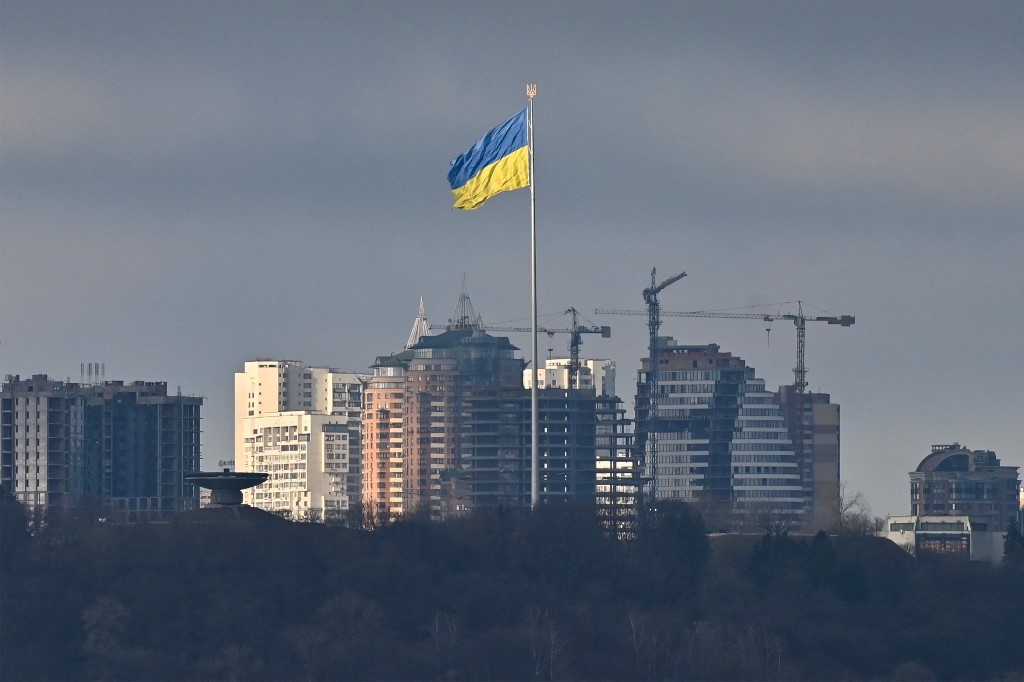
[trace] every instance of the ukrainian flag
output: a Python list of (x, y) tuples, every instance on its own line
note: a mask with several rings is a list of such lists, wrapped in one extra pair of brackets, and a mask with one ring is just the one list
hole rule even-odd
[(469, 210), (479, 207), (490, 197), (502, 192), (530, 186), (527, 108), (523, 110), (501, 125), (488, 132), (468, 151), (452, 160), (448, 177), (455, 202), (453, 208)]

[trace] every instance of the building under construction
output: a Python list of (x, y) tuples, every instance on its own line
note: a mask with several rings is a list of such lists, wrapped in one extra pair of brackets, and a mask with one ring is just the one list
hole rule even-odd
[[(596, 313), (646, 316), (650, 340), (637, 385), (636, 412), (636, 452), (641, 455), (647, 507), (665, 497), (681, 497), (699, 505), (706, 521), (725, 529), (748, 524), (756, 517), (775, 517), (778, 522), (800, 526), (805, 530), (830, 530), (836, 526), (839, 508), (839, 405), (832, 404), (828, 394), (806, 392), (806, 322), (818, 322), (845, 327), (855, 324), (854, 315), (806, 315), (800, 300), (795, 313), (741, 313), (725, 311), (662, 312), (659, 296), (664, 289), (686, 276), (684, 271), (658, 282), (656, 269), (651, 271), (651, 285), (642, 291), (646, 310), (596, 309)], [(766, 396), (764, 385), (740, 359), (719, 352), (718, 346), (679, 346), (672, 338), (659, 336), (662, 316), (794, 322), (797, 356), (793, 384)], [(793, 490), (794, 463), (800, 491)]]
[(37, 374), (26, 380), (10, 374), (3, 383), (0, 416), (0, 479), (4, 488), (31, 509), (93, 505), (104, 517), (131, 520), (151, 519), (198, 507), (198, 488), (185, 480), (185, 475), (200, 468), (200, 397), (168, 395), (166, 382), (126, 382), (101, 380), (97, 371), (97, 383), (69, 383)]
[[(427, 513), (433, 518), (444, 518), (485, 506), (529, 507), (531, 492), (531, 393), (523, 384), (524, 363), (507, 337), (491, 335), (473, 311), (467, 295), (462, 294), (454, 317), (440, 334), (431, 335), (422, 308), (403, 352), (377, 358), (367, 390), (364, 414), (364, 506), (383, 519), (413, 513)], [(593, 389), (538, 389), (540, 501), (584, 499), (594, 501), (602, 489), (602, 504), (617, 494), (634, 470), (624, 465), (629, 436), (620, 399), (610, 396), (598, 396)], [(608, 473), (599, 474), (599, 469), (615, 472), (614, 487)]]
[[(539, 465), (540, 502), (599, 499), (602, 507), (612, 503), (612, 473), (623, 479), (636, 472), (634, 468), (623, 465), (623, 452), (629, 449), (629, 439), (622, 401), (614, 396), (598, 396), (594, 390), (544, 389), (538, 391)], [(502, 505), (524, 507), (530, 504), (531, 458), (531, 397), (528, 389), (516, 388), (469, 391), (464, 400), (462, 469), (456, 474), (464, 481), (465, 503), (468, 508)]]
[(658, 337), (656, 412), (652, 415), (649, 372), (654, 371), (649, 358), (644, 358), (637, 382), (636, 414), (637, 450), (646, 454), (645, 473), (649, 480), (648, 495), (654, 503), (662, 499), (685, 501), (697, 505), (711, 531), (733, 530), (766, 523), (803, 524), (805, 507), (801, 470), (780, 408), (762, 380), (742, 359), (722, 350), (716, 345), (679, 345), (670, 337)]

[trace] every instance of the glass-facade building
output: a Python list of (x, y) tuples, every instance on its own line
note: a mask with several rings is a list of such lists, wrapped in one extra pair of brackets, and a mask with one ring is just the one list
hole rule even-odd
[(657, 358), (657, 391), (652, 414), (648, 371), (652, 371), (650, 358), (644, 358), (637, 382), (636, 435), (638, 452), (644, 455), (645, 475), (649, 481), (648, 494), (656, 499), (677, 499), (697, 504), (712, 530), (728, 530), (759, 522), (769, 516), (791, 523), (800, 523), (804, 517), (806, 493), (803, 488), (800, 467), (781, 410), (774, 395), (742, 359), (721, 351), (717, 345), (679, 345), (670, 337), (660, 337)]

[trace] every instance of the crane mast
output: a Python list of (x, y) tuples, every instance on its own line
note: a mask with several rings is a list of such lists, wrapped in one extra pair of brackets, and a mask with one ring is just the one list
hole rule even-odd
[(650, 496), (652, 505), (657, 503), (657, 431), (655, 422), (658, 405), (657, 395), (658, 385), (657, 371), (658, 365), (658, 334), (661, 322), (661, 308), (658, 294), (670, 285), (686, 276), (686, 272), (681, 272), (658, 283), (656, 275), (656, 267), (651, 270), (651, 286), (642, 291), (644, 301), (647, 305), (647, 312), (649, 332), (649, 365), (647, 377), (648, 397), (648, 416), (646, 424), (644, 451), (647, 474), (650, 479)]

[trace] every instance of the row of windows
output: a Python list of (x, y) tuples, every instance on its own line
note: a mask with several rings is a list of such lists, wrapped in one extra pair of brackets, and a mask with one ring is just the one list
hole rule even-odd
[(688, 431), (670, 432), (666, 431), (664, 432), (658, 432), (658, 437), (659, 441), (684, 440), (692, 440), (692, 432)]
[(689, 466), (685, 467), (664, 467), (659, 470), (659, 474), (667, 476), (689, 474), (702, 474), (704, 470), (704, 467), (698, 467)]
[(666, 385), (659, 385), (659, 394), (694, 393), (700, 393), (709, 394), (714, 392), (714, 384), (670, 384)]
[(695, 456), (687, 455), (665, 455), (659, 454), (656, 456), (656, 460), (659, 464), (678, 463), (690, 463), (695, 461)]
[(696, 480), (698, 483), (704, 479), (700, 478), (696, 479), (689, 477), (679, 478), (667, 478), (662, 480), (659, 475), (659, 485), (666, 487), (693, 487), (695, 479)]
[(756, 463), (784, 463), (791, 462), (793, 458), (783, 455), (754, 455), (734, 454), (731, 458), (733, 462)]
[(746, 419), (742, 419), (738, 422), (745, 428), (784, 428), (783, 420), (779, 419), (768, 420)]
[[(659, 416), (666, 418), (685, 418), (699, 415), (703, 416), (707, 414), (707, 407), (701, 408), (679, 409), (658, 409)], [(696, 401), (703, 405), (710, 405), (712, 399), (708, 398), (678, 398), (677, 401)]]
[[(712, 397), (667, 397), (659, 399), (659, 406), (664, 405), (710, 405), (712, 401)], [(663, 410), (659, 410), (659, 415), (668, 416), (668, 411)], [(669, 415), (672, 416), (685, 416), (683, 415)]]
[(738, 486), (773, 487), (799, 487), (799, 481), (794, 478), (733, 478), (733, 484)]
[(734, 474), (750, 474), (754, 473), (761, 474), (785, 474), (793, 471), (793, 468), (766, 466), (745, 466), (741, 467), (733, 467)]
[(658, 381), (710, 381), (717, 380), (721, 374), (717, 371), (707, 370), (697, 370), (669, 371), (663, 370), (658, 372)]
[(732, 442), (730, 445), (730, 452), (747, 451), (791, 451), (791, 447), (787, 444), (781, 443), (760, 443), (756, 442), (750, 443), (740, 443)]
[(692, 443), (667, 443), (659, 441), (657, 446), (658, 452), (678, 452), (682, 451), (691, 452), (707, 452), (708, 448), (707, 441)]
[(262, 471), (266, 472), (273, 471), (306, 470), (306, 462), (292, 462), (294, 463), (276, 464), (269, 466), (261, 467)]
[(733, 434), (733, 440), (780, 440), (788, 436), (780, 431), (752, 431), (740, 430)]
[(737, 498), (758, 499), (765, 499), (788, 498), (794, 497), (795, 492), (782, 490), (738, 490), (733, 492)]

